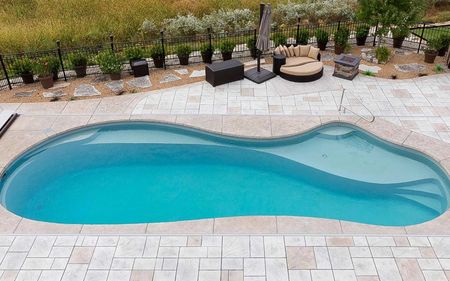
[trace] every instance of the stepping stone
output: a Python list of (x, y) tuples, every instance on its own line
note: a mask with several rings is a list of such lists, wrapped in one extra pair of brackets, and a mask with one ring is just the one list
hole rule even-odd
[(137, 88), (148, 88), (152, 86), (152, 84), (149, 78), (149, 76), (145, 76), (141, 77), (135, 78), (127, 82), (127, 83), (130, 87)]
[(426, 70), (426, 66), (422, 64), (414, 63), (410, 63), (412, 64), (406, 64), (394, 65), (394, 66), (398, 71), (405, 72), (420, 72)]
[(65, 96), (66, 94), (61, 91), (58, 91), (54, 92), (43, 92), (43, 96), (46, 98), (55, 98)]
[(194, 70), (190, 76), (189, 76), (190, 78), (203, 77), (205, 76), (205, 70)]
[(186, 69), (176, 69), (178, 70), (173, 70), (176, 72), (181, 75), (185, 75), (189, 74), (189, 71)]
[(380, 67), (376, 66), (371, 66), (363, 64), (360, 64), (359, 66), (359, 70), (364, 71), (371, 71), (373, 73), (378, 73), (381, 69)]
[(16, 97), (30, 97), (37, 91), (33, 90), (32, 91), (18, 92), (13, 95)]
[(173, 74), (169, 74), (165, 76), (160, 82), (161, 83), (166, 83), (175, 81), (180, 80), (181, 80), (181, 78)]
[(71, 84), (68, 82), (61, 82), (63, 83), (59, 83), (55, 84), (51, 89), (53, 90), (56, 89), (60, 89), (68, 87)]
[(101, 94), (94, 86), (87, 84), (81, 84), (75, 89), (74, 96), (77, 97), (96, 96), (101, 95)]
[(119, 81), (112, 81), (105, 84), (110, 90), (116, 93), (120, 93), (124, 91), (124, 82), (121, 80), (117, 80)]

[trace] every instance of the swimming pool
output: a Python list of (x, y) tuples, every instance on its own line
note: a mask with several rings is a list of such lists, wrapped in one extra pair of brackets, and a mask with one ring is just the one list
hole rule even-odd
[(255, 140), (226, 137), (177, 126), (140, 122), (127, 122), (93, 126), (70, 132), (48, 140), (25, 153), (7, 168), (0, 182), (2, 205), (13, 213), (26, 218), (49, 222), (87, 224), (115, 224), (163, 222), (236, 216), (305, 216), (338, 219), (379, 225), (398, 226), (412, 225), (430, 220), (447, 211), (450, 182), (444, 171), (430, 159), (419, 153), (386, 143), (353, 126), (341, 123), (331, 123), (299, 136), (269, 140)]

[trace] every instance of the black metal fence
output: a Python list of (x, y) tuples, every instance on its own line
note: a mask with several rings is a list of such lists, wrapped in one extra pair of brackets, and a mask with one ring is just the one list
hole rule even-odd
[[(79, 52), (84, 53), (88, 59), (88, 66), (87, 74), (97, 74), (101, 73), (95, 59), (98, 53), (105, 50), (122, 53), (129, 47), (140, 47), (148, 60), (150, 68), (155, 66), (150, 58), (150, 49), (155, 46), (160, 46), (164, 53), (165, 67), (180, 64), (175, 50), (179, 44), (187, 45), (191, 48), (190, 63), (196, 63), (201, 62), (200, 47), (205, 44), (211, 46), (214, 50), (213, 60), (220, 60), (220, 44), (225, 41), (232, 41), (235, 45), (233, 53), (234, 58), (246, 59), (252, 57), (247, 44), (251, 38), (256, 43), (257, 29), (231, 33), (208, 33), (189, 36), (167, 36), (164, 32), (160, 33), (159, 37), (144, 41), (116, 42), (111, 34), (109, 42), (102, 44), (72, 48), (63, 48), (64, 42), (55, 42), (55, 49), (42, 51), (13, 54), (0, 54), (0, 89), (7, 87), (12, 90), (13, 85), (22, 83), (22, 78), (12, 72), (14, 63), (24, 58), (34, 60), (48, 56), (57, 57), (60, 63), (60, 70), (57, 77), (65, 80), (76, 75), (71, 66), (69, 58), (72, 53)], [(272, 30), (271, 36), (272, 40), (272, 48), (276, 45), (276, 36), (286, 38), (286, 44), (296, 44), (301, 42), (301, 34), (307, 31), (309, 35), (308, 43), (317, 44), (315, 34), (318, 29), (326, 31), (330, 36), (329, 48), (334, 45), (333, 34), (339, 29), (345, 27), (350, 30), (349, 44), (356, 44), (356, 31), (359, 26), (365, 25), (365, 23), (351, 21), (317, 25), (305, 25), (299, 24)], [(426, 41), (444, 34), (450, 34), (450, 25), (437, 25), (420, 23), (411, 27), (411, 34), (405, 41), (404, 47), (419, 51), (427, 42)], [(366, 43), (375, 46), (377, 39), (376, 35), (379, 26), (372, 26)], [(392, 44), (392, 34), (384, 38), (388, 44)], [(124, 60), (125, 71), (129, 66)]]

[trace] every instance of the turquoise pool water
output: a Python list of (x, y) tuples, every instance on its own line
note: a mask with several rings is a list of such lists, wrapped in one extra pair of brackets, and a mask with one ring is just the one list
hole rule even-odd
[(230, 138), (169, 125), (130, 122), (109, 124), (85, 128), (51, 139), (27, 152), (8, 167), (0, 182), (2, 205), (12, 212), (27, 218), (41, 221), (65, 223), (106, 224), (160, 222), (238, 216), (278, 215), (283, 216), (305, 216), (338, 219), (379, 225), (400, 226), (415, 224), (431, 220), (447, 210), (450, 184), (447, 175), (433, 161), (418, 153), (388, 144), (352, 126), (338, 123), (325, 126), (303, 135), (275, 140), (254, 140)]

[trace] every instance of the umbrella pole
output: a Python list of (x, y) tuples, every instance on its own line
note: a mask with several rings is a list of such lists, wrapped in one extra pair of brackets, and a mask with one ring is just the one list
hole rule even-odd
[[(260, 8), (259, 25), (259, 30), (261, 27), (261, 22), (265, 7), (265, 5), (264, 3), (260, 3)], [(260, 67), (261, 51), (259, 50), (257, 50), (257, 72), (260, 72)]]
[(257, 63), (257, 71), (260, 72), (260, 64), (261, 52), (262, 51), (258, 50)]

